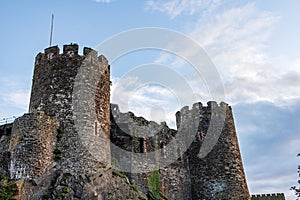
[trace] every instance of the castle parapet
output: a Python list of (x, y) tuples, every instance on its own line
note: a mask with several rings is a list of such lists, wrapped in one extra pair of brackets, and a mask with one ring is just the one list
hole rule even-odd
[(223, 102), (221, 102), (220, 105), (220, 107), (227, 109), (229, 107), (227, 103)]
[(198, 103), (194, 103), (192, 108), (195, 109), (201, 109), (203, 106), (201, 102), (196, 102)]
[(88, 47), (84, 47), (83, 51), (83, 55), (87, 56), (91, 54), (95, 55), (96, 57), (98, 55), (97, 51), (96, 51), (93, 49)]
[(69, 56), (69, 57), (73, 57), (74, 55), (78, 55), (78, 44), (72, 44), (72, 43), (68, 45), (64, 45), (63, 48), (63, 54)]
[(53, 47), (49, 47), (44, 50), (44, 51), (46, 55), (51, 53), (55, 55), (59, 55), (60, 51), (59, 47), (57, 46), (51, 46)]
[(217, 102), (213, 101), (209, 101), (208, 103), (207, 101), (208, 108), (211, 109), (217, 108), (218, 106)]
[(53, 46), (48, 48), (47, 48), (44, 50), (46, 58), (49, 60), (53, 59), (53, 58), (58, 56), (60, 52), (60, 50), (58, 46)]
[[(41, 111), (52, 118), (58, 121), (60, 127), (64, 132), (62, 137), (56, 144), (56, 148), (62, 149), (61, 158), (58, 163), (65, 168), (65, 170), (73, 172), (93, 172), (106, 165), (110, 164), (110, 139), (109, 125), (110, 115), (109, 111), (110, 89), (110, 73), (107, 60), (103, 56), (97, 57), (98, 52), (90, 48), (83, 48), (83, 55), (79, 55), (79, 45), (71, 43), (63, 46), (63, 52), (60, 54), (58, 46), (48, 47), (43, 53), (39, 53), (36, 58), (34, 73), (32, 84), (32, 91), (30, 101), (29, 112)], [(15, 164), (15, 168), (22, 169), (20, 173), (16, 169), (13, 177), (33, 176), (28, 171), (22, 172), (23, 168)], [(18, 160), (20, 156), (16, 150), (16, 159)]]
[(284, 193), (278, 193), (274, 194), (259, 194), (253, 195), (251, 196), (251, 200), (285, 200), (285, 198)]
[[(191, 173), (190, 178), (193, 184), (192, 189), (192, 199), (211, 199), (211, 197), (216, 197), (212, 199), (229, 199), (226, 197), (234, 197), (234, 199), (250, 199), (239, 149), (232, 112), (230, 108), (226, 103), (222, 102), (218, 105), (218, 103), (214, 101), (209, 101), (205, 107), (200, 103), (195, 103), (190, 110), (188, 106), (186, 106), (176, 113), (176, 121), (178, 132), (176, 136), (182, 136), (182, 152), (187, 151), (183, 156), (184, 163), (188, 163), (188, 166)], [(224, 168), (228, 178), (223, 177), (224, 173)], [(215, 163), (223, 163), (220, 165)], [(207, 166), (211, 170), (207, 170)]]
[(79, 53), (79, 48), (78, 44), (74, 44), (72, 43), (63, 46), (63, 51), (64, 52), (60, 53), (60, 48), (56, 45), (57, 46), (52, 46), (45, 49), (44, 48), (44, 52), (40, 52), (35, 58), (35, 63), (36, 65), (43, 64), (43, 61), (50, 61), (54, 59), (54, 58), (58, 58), (62, 56), (71, 58), (77, 56), (75, 57), (80, 56), (85, 58), (86, 60), (85, 61), (92, 63), (96, 64), (94, 63), (100, 62), (108, 66), (108, 70), (111, 68), (108, 64), (108, 60), (102, 55), (98, 56), (98, 52), (95, 50), (89, 47), (84, 47), (83, 49), (83, 53), (81, 56)]
[(228, 104), (223, 102), (219, 103), (221, 104), (219, 106), (218, 103), (214, 101), (209, 101), (208, 103), (207, 101), (207, 106), (202, 106), (204, 105), (200, 102), (194, 103), (191, 109), (189, 109), (189, 106), (185, 106), (180, 109), (180, 111), (177, 111), (176, 116), (175, 114), (176, 118), (177, 129), (179, 128), (181, 123), (184, 117), (187, 120), (191, 120), (194, 115), (195, 117), (195, 114), (200, 116), (204, 115), (210, 118), (210, 117), (213, 113), (214, 116), (215, 114), (219, 115), (223, 113), (224, 114), (226, 114), (226, 109), (228, 108)]

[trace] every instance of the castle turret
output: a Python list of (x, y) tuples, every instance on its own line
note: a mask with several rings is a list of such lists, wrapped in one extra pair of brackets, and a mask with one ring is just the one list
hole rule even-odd
[[(39, 53), (36, 57), (29, 110), (29, 114), (18, 119), (14, 122), (12, 138), (14, 138), (15, 144), (11, 142), (10, 146), (12, 153), (11, 172), (13, 178), (30, 178), (42, 174), (46, 167), (52, 162), (57, 162), (62, 169), (72, 172), (85, 173), (94, 172), (105, 166), (110, 165), (110, 96), (110, 69), (108, 62), (104, 56), (97, 56), (97, 52), (90, 48), (83, 48), (84, 55), (78, 55), (78, 44), (71, 44), (63, 46), (63, 52), (56, 46), (45, 49), (44, 53)], [(40, 118), (49, 118), (52, 124), (58, 124), (52, 128), (45, 124), (41, 123)], [(34, 159), (27, 163), (23, 159), (32, 157), (46, 157), (45, 162), (41, 162), (40, 159)], [(43, 143), (49, 143), (45, 151), (41, 150), (37, 145)], [(37, 117), (38, 113), (42, 113), (44, 117)], [(30, 143), (31, 138), (33, 138), (35, 146)], [(45, 141), (48, 135), (52, 140)], [(29, 166), (23, 166), (25, 162)], [(27, 123), (32, 121), (32, 125)], [(46, 151), (48, 154), (43, 155)]]
[(190, 174), (189, 178), (191, 189), (191, 199), (250, 199), (250, 197), (246, 181), (235, 128), (233, 116), (231, 107), (225, 103), (221, 103), (220, 106), (215, 102), (208, 102), (208, 106), (204, 107), (201, 103), (195, 103), (190, 111), (187, 106), (176, 113), (176, 120), (179, 130), (183, 128), (188, 130), (187, 126), (192, 126), (191, 122), (195, 119), (198, 118), (198, 123), (193, 125), (198, 126), (198, 127), (194, 133), (189, 133), (188, 136), (194, 139), (187, 149), (183, 156), (184, 162), (188, 164), (188, 170)]

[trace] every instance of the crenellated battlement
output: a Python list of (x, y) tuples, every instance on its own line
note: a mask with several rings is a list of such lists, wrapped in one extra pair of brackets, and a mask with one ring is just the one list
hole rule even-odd
[(188, 120), (195, 117), (195, 115), (200, 115), (200, 117), (204, 117), (209, 118), (212, 116), (218, 116), (225, 115), (227, 109), (231, 109), (229, 105), (228, 107), (228, 104), (224, 102), (220, 102), (220, 104), (214, 101), (208, 101), (207, 104), (207, 106), (202, 106), (204, 105), (200, 102), (195, 103), (193, 104), (191, 109), (190, 110), (189, 106), (185, 106), (180, 109), (180, 111), (177, 111), (175, 115), (176, 115), (176, 119), (177, 129), (179, 128), (183, 118), (186, 118)]
[[(110, 67), (107, 59), (92, 48), (84, 47), (81, 55), (78, 44), (72, 44), (63, 45), (61, 49), (57, 46), (52, 46), (45, 49), (36, 56), (29, 109), (29, 113), (16, 119), (14, 123), (0, 126), (0, 172), (16, 179), (31, 179), (40, 180), (32, 183), (39, 185), (44, 177), (48, 183), (56, 182), (52, 180), (57, 170), (62, 170), (68, 174), (99, 175), (99, 171), (112, 165), (112, 160), (117, 161), (115, 166), (128, 172), (127, 183), (135, 183), (144, 194), (150, 193), (155, 185), (163, 196), (171, 200), (196, 199), (240, 199), (251, 200), (248, 190), (239, 149), (231, 107), (223, 102), (208, 101), (206, 106), (199, 102), (195, 103), (191, 106), (184, 106), (176, 114), (176, 120), (177, 130), (169, 128), (165, 122), (157, 123), (135, 115), (131, 112), (122, 113), (117, 104), (110, 104)], [(157, 181), (153, 182), (154, 173), (147, 171), (155, 169), (159, 166)], [(276, 197), (280, 200), (283, 194), (272, 194), (265, 197)], [(66, 187), (71, 192), (69, 198), (73, 198), (72, 189), (68, 183)], [(42, 193), (38, 193), (33, 199), (41, 199)], [(266, 196), (253, 195), (252, 199)], [(95, 193), (102, 190), (90, 188)], [(104, 184), (110, 185), (108, 178)]]
[(80, 59), (94, 63), (100, 62), (105, 64), (105, 66), (107, 65), (109, 70), (108, 60), (102, 55), (98, 56), (98, 52), (95, 50), (89, 47), (84, 47), (83, 50), (82, 54), (79, 53), (79, 46), (80, 45), (71, 43), (72, 44), (63, 45), (63, 52), (60, 52), (60, 49), (58, 45), (49, 47), (45, 49), (44, 48), (44, 52), (39, 52), (35, 59), (35, 64), (38, 65), (43, 65), (45, 61), (46, 63), (51, 62), (58, 62), (64, 59), (64, 58), (75, 59)]
[(274, 193), (272, 194), (261, 194), (251, 195), (251, 200), (285, 200), (285, 198), (284, 193)]
[(221, 108), (225, 108), (227, 109), (229, 107), (227, 103), (223, 102), (220, 102), (219, 104), (215, 101), (208, 101), (207, 104), (207, 106), (202, 106), (204, 105), (200, 102), (195, 103), (193, 104), (191, 109), (190, 110), (189, 106), (185, 106), (181, 108), (179, 112), (182, 114), (185, 114), (191, 111), (195, 110), (204, 109), (211, 110)]
[[(63, 149), (60, 161), (61, 165), (66, 167), (67, 171), (91, 171), (95, 170), (100, 166), (110, 163), (109, 134), (109, 111), (110, 89), (110, 68), (107, 59), (102, 55), (98, 56), (98, 52), (92, 48), (86, 47), (83, 48), (83, 55), (79, 55), (79, 45), (71, 43), (63, 46), (63, 51), (61, 52), (59, 46), (53, 46), (45, 49), (43, 53), (39, 53), (36, 57), (29, 111), (31, 113), (37, 111), (42, 111), (48, 116), (58, 121), (61, 127), (64, 131), (63, 138), (56, 143), (56, 148)], [(90, 149), (95, 146), (101, 148), (96, 155), (91, 156)], [(85, 166), (79, 162), (86, 162)], [(79, 140), (80, 136), (84, 142)], [(84, 144), (89, 142), (89, 146)]]
[(72, 44), (72, 43), (69, 45), (64, 45), (63, 48), (63, 54), (68, 56), (70, 57), (74, 57), (72, 56), (78, 55), (78, 48), (79, 48), (78, 44)]

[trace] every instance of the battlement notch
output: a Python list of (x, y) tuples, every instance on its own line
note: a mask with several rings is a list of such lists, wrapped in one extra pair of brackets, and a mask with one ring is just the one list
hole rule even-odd
[(78, 44), (74, 44), (72, 43), (68, 45), (64, 45), (63, 48), (63, 54), (68, 56), (70, 57), (74, 57), (72, 56), (78, 55), (78, 51), (79, 47)]

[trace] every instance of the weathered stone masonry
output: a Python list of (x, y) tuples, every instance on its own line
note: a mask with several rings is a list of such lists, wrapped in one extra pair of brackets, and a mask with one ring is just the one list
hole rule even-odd
[(0, 173), (7, 176), (8, 175), (9, 175), (10, 157), (9, 145), (11, 136), (12, 128), (13, 124), (11, 123), (12, 124), (8, 124), (0, 126)]
[(278, 193), (274, 194), (261, 194), (253, 195), (251, 196), (251, 200), (285, 200), (285, 197), (283, 193)]
[[(183, 131), (184, 135), (181, 142), (172, 147), (173, 155), (178, 153), (178, 160), (169, 165), (160, 168), (160, 193), (169, 199), (250, 199), (239, 149), (231, 107), (224, 103), (219, 105), (215, 102), (208, 102), (208, 106), (204, 106), (200, 103), (195, 103), (192, 109), (185, 107), (176, 113), (177, 128)], [(169, 128), (164, 124), (159, 125), (154, 122), (150, 122), (142, 118), (136, 117), (131, 113), (121, 113), (117, 105), (111, 105), (111, 131), (112, 143), (114, 143), (119, 147), (135, 153), (145, 153), (146, 158), (148, 153), (158, 150), (158, 152), (164, 153), (164, 145), (168, 145), (171, 140), (178, 136), (178, 132)], [(217, 119), (215, 123), (223, 123), (217, 118), (224, 114), (224, 124), (219, 124), (222, 127), (220, 136), (211, 152), (205, 157), (201, 159), (198, 155), (203, 142), (209, 135), (207, 135), (212, 115)], [(122, 166), (136, 168), (137, 166), (146, 168), (159, 164), (162, 157), (152, 157), (143, 164), (137, 163), (140, 160), (135, 160), (134, 155), (125, 157), (117, 153), (112, 146), (112, 155)], [(147, 184), (150, 173), (129, 173), (129, 177), (145, 192), (150, 190)], [(157, 134), (154, 138), (153, 132), (157, 131)], [(212, 136), (217, 135), (212, 131)], [(138, 133), (140, 137), (135, 137)], [(195, 130), (195, 132), (190, 131)]]
[[(97, 56), (97, 52), (89, 48), (84, 47), (82, 56), (78, 54), (78, 44), (72, 44), (70, 45), (64, 45), (62, 54), (57, 46), (47, 48), (44, 53), (39, 53), (36, 58), (29, 112), (37, 112), (41, 111), (58, 122), (59, 129), (62, 131), (61, 136), (56, 142), (55, 147), (61, 151), (61, 159), (56, 161), (67, 170), (75, 172), (93, 172), (110, 163), (109, 132), (109, 108), (110, 86), (110, 71), (108, 63), (104, 56)], [(101, 157), (94, 157), (98, 155), (91, 155), (89, 147), (101, 146)], [(87, 141), (90, 144), (86, 145)]]
[[(8, 124), (0, 127), (0, 173), (8, 175), (12, 178), (34, 180), (36, 184), (42, 184), (41, 188), (36, 188), (28, 182), (31, 193), (30, 199), (39, 199), (48, 190), (50, 182), (59, 171), (60, 177), (66, 174), (72, 178), (84, 177), (95, 173), (100, 181), (102, 174), (109, 182), (111, 175), (105, 173), (112, 173), (109, 167), (112, 162), (120, 164), (129, 171), (134, 172), (145, 171), (141, 173), (127, 173), (129, 180), (136, 185), (145, 194), (152, 194), (151, 188), (153, 183), (149, 182), (149, 178), (153, 173), (146, 170), (159, 167), (159, 195), (171, 200), (226, 199), (250, 199), (239, 149), (231, 107), (224, 103), (208, 102), (207, 107), (196, 102), (191, 109), (186, 106), (176, 113), (177, 130), (169, 128), (166, 123), (158, 124), (140, 117), (136, 117), (133, 113), (121, 113), (117, 105), (110, 103), (110, 67), (106, 58), (90, 48), (83, 48), (83, 55), (79, 55), (77, 43), (63, 46), (63, 52), (56, 46), (50, 47), (36, 56), (30, 103), (29, 113), (15, 120), (14, 124)], [(218, 136), (215, 132), (209, 133), (208, 128), (211, 123), (212, 116), (219, 120), (223, 116), (225, 121), (220, 120), (215, 123), (222, 125), (221, 134), (212, 150), (203, 158), (198, 158), (199, 151), (207, 138)], [(81, 186), (90, 196), (97, 191), (97, 199), (101, 191), (100, 187), (86, 181), (87, 186)], [(77, 194), (75, 186), (71, 184), (67, 187), (71, 191), (68, 197), (85, 198), (84, 192)], [(56, 185), (50, 192), (53, 199), (61, 190), (61, 185)], [(165, 166), (158, 166), (167, 157), (176, 157), (173, 162)], [(145, 153), (145, 158), (142, 162), (136, 155)], [(171, 148), (166, 148), (171, 142), (177, 139)], [(106, 187), (104, 196), (111, 194)], [(114, 188), (114, 183), (102, 184), (100, 185), (110, 185)], [(123, 149), (125, 153), (118, 153), (119, 148)]]
[(30, 178), (34, 179), (42, 175), (45, 171), (48, 166), (52, 161), (53, 157), (53, 152), (55, 148), (56, 134), (58, 126), (57, 121), (52, 119), (48, 116), (41, 112), (37, 113), (33, 113), (27, 114), (15, 120), (13, 126), (9, 149), (10, 151), (10, 177), (17, 179), (26, 178)]

